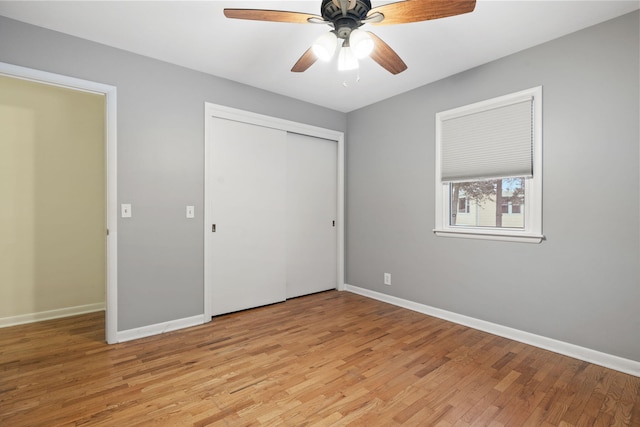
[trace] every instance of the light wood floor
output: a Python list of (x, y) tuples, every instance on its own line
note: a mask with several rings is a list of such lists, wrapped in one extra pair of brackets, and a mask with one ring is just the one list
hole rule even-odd
[(0, 329), (0, 426), (102, 425), (107, 426), (185, 426), (189, 425), (254, 426), (356, 425), (367, 426), (417, 425), (422, 426), (587, 426), (595, 425), (640, 426), (640, 378), (624, 374), (346, 292), (330, 291), (244, 312), (219, 317), (209, 324), (145, 339), (109, 346), (104, 343), (104, 314), (98, 313), (22, 326)]

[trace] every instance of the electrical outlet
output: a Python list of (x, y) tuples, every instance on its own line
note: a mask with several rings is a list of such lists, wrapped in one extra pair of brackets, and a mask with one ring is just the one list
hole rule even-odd
[(384, 273), (384, 284), (390, 286), (391, 284), (391, 274), (389, 273)]

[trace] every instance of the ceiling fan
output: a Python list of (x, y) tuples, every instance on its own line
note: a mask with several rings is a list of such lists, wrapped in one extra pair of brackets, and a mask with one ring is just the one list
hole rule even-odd
[(321, 16), (291, 11), (225, 8), (224, 13), (227, 18), (276, 22), (326, 24), (334, 29), (320, 36), (306, 52), (300, 57), (291, 70), (295, 72), (304, 72), (319, 59), (327, 61), (332, 59), (339, 44), (338, 70), (348, 70), (358, 68), (357, 59), (368, 56), (392, 74), (397, 74), (407, 69), (407, 65), (390, 46), (373, 33), (359, 29), (365, 24), (380, 25), (390, 25), (423, 21), (458, 15), (473, 11), (475, 7), (475, 0), (403, 0), (372, 8), (370, 0), (322, 0), (321, 9)]

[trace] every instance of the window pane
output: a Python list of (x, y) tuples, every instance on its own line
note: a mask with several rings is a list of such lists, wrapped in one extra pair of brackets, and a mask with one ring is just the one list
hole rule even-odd
[[(525, 190), (525, 178), (519, 177), (517, 178), (506, 178), (491, 180), (481, 180), (453, 183), (449, 184), (450, 192), (450, 226), (462, 226), (504, 228), (524, 228), (524, 211), (523, 207)], [(464, 198), (464, 205), (460, 202)]]
[(461, 213), (466, 213), (468, 208), (467, 201), (465, 197), (460, 197), (458, 200), (458, 212)]

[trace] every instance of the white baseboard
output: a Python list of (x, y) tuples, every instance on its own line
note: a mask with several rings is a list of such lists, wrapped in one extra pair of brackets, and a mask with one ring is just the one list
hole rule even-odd
[(105, 310), (105, 302), (101, 303), (97, 303), (71, 307), (38, 312), (6, 317), (0, 318), (0, 327), (7, 327), (12, 326), (65, 317)]
[(117, 332), (117, 342), (123, 342), (141, 338), (147, 337), (193, 326), (204, 324), (204, 315), (197, 315), (191, 317), (179, 319), (137, 328)]
[(449, 321), (520, 342), (591, 363), (625, 373), (635, 376), (640, 377), (640, 362), (605, 353), (549, 338), (466, 316), (385, 294), (351, 285), (345, 284), (345, 290), (354, 293), (428, 315)]

